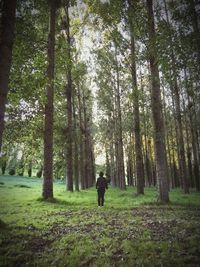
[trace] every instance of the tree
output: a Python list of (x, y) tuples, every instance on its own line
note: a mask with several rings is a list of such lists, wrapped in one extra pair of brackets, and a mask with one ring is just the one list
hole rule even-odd
[(63, 19), (63, 25), (66, 32), (67, 46), (67, 51), (66, 55), (68, 64), (67, 65), (67, 83), (65, 88), (65, 92), (67, 101), (67, 149), (66, 154), (67, 174), (66, 180), (67, 184), (67, 190), (73, 192), (73, 149), (72, 145), (73, 141), (72, 134), (72, 126), (73, 128), (72, 121), (73, 114), (72, 109), (72, 78), (71, 71), (72, 67), (71, 48), (70, 26), (69, 11), (69, 0), (67, 0), (66, 3), (65, 12), (65, 16)]
[(170, 48), (169, 55), (171, 64), (169, 72), (170, 72), (170, 87), (172, 92), (172, 98), (174, 102), (175, 108), (175, 115), (177, 122), (177, 138), (178, 144), (179, 162), (180, 172), (184, 190), (185, 193), (189, 193), (189, 187), (188, 183), (187, 172), (185, 156), (184, 140), (183, 135), (183, 130), (181, 113), (180, 102), (180, 90), (178, 86), (178, 76), (177, 72), (175, 56), (173, 44), (172, 40), (172, 36), (171, 32), (170, 25), (169, 17), (167, 8), (166, 1), (164, 1), (166, 18), (167, 20), (169, 36), (169, 44)]
[(128, 0), (129, 6), (129, 24), (130, 28), (131, 44), (131, 70), (132, 78), (133, 94), (133, 98), (134, 104), (133, 102), (134, 110), (134, 124), (135, 142), (136, 162), (137, 182), (137, 193), (140, 194), (144, 194), (144, 170), (142, 154), (142, 147), (141, 138), (140, 125), (139, 104), (138, 87), (137, 83), (136, 68), (136, 59), (135, 46), (134, 27), (134, 23), (133, 19), (135, 10), (134, 9), (134, 5), (132, 0)]
[(45, 106), (45, 110), (44, 141), (44, 171), (43, 190), (42, 194), (44, 199), (49, 199), (53, 198), (53, 113), (54, 107), (53, 109), (54, 93), (54, 71), (55, 39), (55, 35), (56, 13), (56, 0), (51, 0), (49, 3), (49, 9), (50, 13), (49, 20), (49, 25), (48, 48), (48, 57), (47, 80), (47, 97)]
[(1, 152), (2, 140), (3, 133), (4, 127), (4, 123), (5, 111), (7, 100), (7, 96), (9, 89), (9, 77), (11, 65), (12, 55), (12, 51), (14, 39), (15, 22), (16, 16), (16, 0), (3, 0), (2, 9), (1, 25), (0, 30), (0, 150)]
[(169, 202), (168, 184), (167, 171), (167, 163), (165, 145), (165, 135), (163, 119), (162, 114), (162, 107), (160, 87), (160, 83), (158, 65), (156, 51), (156, 34), (155, 30), (153, 9), (152, 4), (152, 0), (147, 0), (148, 22), (149, 44), (148, 54), (149, 58), (151, 75), (151, 102), (152, 114), (154, 133), (154, 146), (156, 166), (157, 184), (159, 195), (159, 201), (166, 203)]
[(116, 85), (114, 85), (115, 89), (115, 101), (116, 105), (115, 109), (116, 115), (115, 113), (116, 119), (115, 124), (116, 130), (115, 134), (116, 134), (115, 140), (117, 147), (116, 146), (117, 151), (116, 155), (117, 157), (116, 164), (117, 168), (118, 184), (119, 188), (124, 189), (126, 189), (125, 178), (124, 162), (124, 158), (122, 130), (122, 123), (121, 106), (120, 87), (120, 79), (119, 74), (120, 76), (119, 69), (119, 64), (117, 56), (118, 50), (117, 52), (117, 47), (116, 43), (114, 43), (115, 48), (115, 63), (116, 81)]

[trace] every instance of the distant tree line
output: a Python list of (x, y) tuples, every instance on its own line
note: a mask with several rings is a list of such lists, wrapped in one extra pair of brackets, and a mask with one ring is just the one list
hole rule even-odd
[[(159, 201), (168, 203), (170, 188), (181, 187), (185, 193), (189, 193), (190, 188), (200, 189), (200, 92), (199, 88), (200, 50), (199, 10), (197, 0), (164, 0), (160, 1), (146, 0), (114, 0), (106, 1), (94, 0), (74, 1), (66, 0), (32, 1), (2, 0), (0, 6), (0, 140), (2, 174), (9, 168), (11, 174), (23, 175), (26, 169), (29, 177), (37, 167), (36, 175), (43, 176), (43, 194), (44, 199), (53, 198), (53, 177), (66, 177), (66, 190), (72, 191), (92, 187), (95, 182), (95, 142), (100, 145), (105, 154), (106, 162), (105, 166), (107, 178), (111, 184), (124, 190), (128, 186), (136, 185), (138, 194), (145, 194), (144, 186), (157, 186)], [(93, 117), (95, 113), (96, 118), (94, 123)]]

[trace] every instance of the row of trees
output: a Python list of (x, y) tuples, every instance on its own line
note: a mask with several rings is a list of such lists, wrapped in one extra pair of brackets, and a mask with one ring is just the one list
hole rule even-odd
[(169, 201), (168, 192), (171, 187), (182, 187), (185, 193), (189, 193), (189, 187), (195, 187), (198, 191), (200, 186), (199, 161), (199, 76), (199, 50), (198, 46), (199, 40), (198, 7), (197, 2), (193, 1), (146, 1), (145, 6), (143, 1), (111, 1), (103, 6), (100, 2), (98, 8), (94, 2), (93, 10), (101, 18), (102, 22), (99, 26), (102, 36), (102, 43), (96, 51), (97, 76), (99, 108), (102, 114), (101, 125), (100, 129), (104, 129), (101, 134), (101, 141), (105, 146), (107, 166), (107, 172), (113, 182), (123, 188), (123, 182), (116, 181), (116, 176), (123, 181), (125, 177), (124, 168), (119, 169), (125, 155), (126, 160), (128, 184), (137, 186), (138, 195), (144, 193), (144, 184), (157, 186), (159, 193), (159, 199), (165, 202)]
[[(137, 185), (137, 194), (144, 194), (144, 185), (157, 186), (160, 201), (169, 202), (169, 191), (171, 187), (182, 187), (185, 193), (189, 193), (189, 187), (195, 187), (199, 190), (200, 185), (199, 162), (200, 158), (199, 99), (199, 80), (198, 75), (200, 68), (198, 5), (195, 0), (168, 1), (116, 0), (104, 1), (96, 0), (74, 1), (47, 1), (20, 1), (8, 0), (1, 3), (0, 68), (0, 142), (4, 158), (8, 157), (13, 147), (19, 146), (22, 154), (19, 165), (23, 169), (27, 164), (29, 171), (36, 162), (44, 177), (43, 194), (44, 199), (53, 198), (53, 176), (67, 176), (66, 190), (79, 190), (79, 183), (82, 189), (92, 186), (95, 180), (94, 140), (103, 147), (106, 155), (106, 172), (113, 185), (123, 189), (128, 185)], [(91, 91), (95, 88), (98, 105), (97, 111), (93, 112), (94, 97)], [(2, 146), (3, 127), (6, 113), (6, 124)], [(96, 127), (91, 117), (96, 113)], [(10, 89), (8, 91), (8, 79), (10, 75)], [(14, 24), (16, 29), (14, 38)], [(45, 48), (48, 40), (48, 49)]]
[[(1, 114), (2, 123), (1, 128), (2, 134), (4, 128), (3, 123), (6, 114), (6, 127), (4, 133), (4, 142), (2, 148), (2, 159), (4, 167), (7, 159), (14, 153), (13, 147), (18, 146), (18, 170), (20, 164), (23, 168), (28, 167), (29, 173), (34, 164), (39, 165), (38, 177), (43, 173), (43, 197), (47, 199), (53, 197), (53, 176), (66, 176), (66, 189), (70, 191), (79, 190), (79, 184), (82, 189), (90, 187), (94, 184), (95, 176), (94, 149), (92, 134), (92, 96), (88, 84), (86, 65), (79, 58), (73, 40), (70, 34), (77, 29), (78, 24), (71, 28), (69, 13), (70, 5), (69, 1), (53, 1), (32, 1), (28, 2), (18, 1), (16, 6), (13, 1), (3, 1), (1, 12), (1, 47), (5, 46), (8, 50), (10, 62), (12, 56), (12, 69), (10, 64), (6, 73), (1, 76), (2, 82), (7, 82), (7, 89), (3, 96), (5, 101), (1, 105), (4, 109)], [(7, 54), (3, 50), (2, 55), (2, 70), (5, 63)], [(10, 71), (10, 90), (8, 95), (8, 81), (7, 79)], [(7, 42), (14, 42), (13, 49)], [(7, 112), (5, 114), (5, 105), (8, 101)], [(8, 23), (13, 17), (13, 25)], [(10, 34), (5, 35), (5, 27)], [(14, 24), (16, 28), (14, 41)], [(17, 166), (13, 166), (12, 174)], [(13, 11), (10, 15), (11, 6)], [(5, 89), (5, 85), (0, 88)]]

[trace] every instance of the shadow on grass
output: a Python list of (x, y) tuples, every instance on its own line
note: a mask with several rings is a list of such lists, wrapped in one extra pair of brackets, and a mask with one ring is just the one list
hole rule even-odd
[(175, 201), (173, 201), (168, 204), (171, 206), (175, 206), (186, 207), (190, 208), (188, 207), (199, 208), (200, 210), (200, 206), (199, 203), (182, 203)]
[(31, 188), (33, 187), (22, 184), (18, 184), (14, 185), (14, 187), (27, 188)]
[(48, 203), (61, 205), (64, 206), (75, 206), (79, 205), (78, 203), (66, 201), (67, 200), (63, 200), (56, 198), (51, 198), (45, 199), (41, 197), (36, 200), (39, 202)]
[(183, 207), (190, 208), (188, 207), (198, 208), (200, 209), (199, 203), (183, 203), (176, 201), (170, 201), (169, 203), (165, 203), (158, 201), (146, 201), (140, 204), (141, 206), (145, 205), (152, 206), (157, 206), (170, 207), (168, 208), (173, 207)]

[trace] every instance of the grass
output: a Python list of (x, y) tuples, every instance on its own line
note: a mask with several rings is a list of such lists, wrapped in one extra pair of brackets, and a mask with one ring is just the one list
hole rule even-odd
[(54, 194), (55, 200), (51, 202), (45, 202), (41, 199), (42, 179), (12, 176), (0, 176), (0, 193), (1, 197), (0, 208), (0, 266), (4, 267), (9, 266), (60, 266), (74, 267), (85, 266), (96, 267), (101, 266), (117, 266), (121, 267), (134, 266), (200, 266), (200, 194), (194, 191), (187, 195), (183, 194), (181, 190), (174, 190), (170, 192), (170, 205), (157, 205), (156, 189), (152, 188), (145, 189), (145, 196), (136, 196), (136, 188), (129, 188), (125, 191), (110, 187), (105, 196), (105, 208), (97, 209), (96, 192), (95, 188), (74, 193), (66, 192), (64, 183), (60, 181), (54, 181)]

